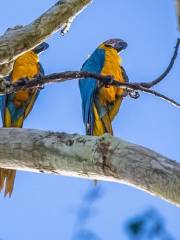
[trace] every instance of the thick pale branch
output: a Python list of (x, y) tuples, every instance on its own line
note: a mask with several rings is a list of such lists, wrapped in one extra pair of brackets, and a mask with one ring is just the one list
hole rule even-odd
[(16, 129), (0, 129), (0, 167), (29, 171), (60, 174), (68, 176), (82, 177), (101, 180), (112, 181), (128, 184), (158, 196), (176, 205), (180, 206), (180, 164), (146, 148), (136, 145), (127, 142), (109, 135), (105, 135), (100, 137), (82, 136), (76, 134), (72, 135), (63, 133), (47, 132), (38, 130)]
[(3, 67), (0, 67), (0, 72), (2, 75), (6, 73), (4, 68), (4, 72), (1, 70), (9, 63), (28, 50), (33, 48), (46, 39), (50, 35), (55, 32), (69, 22), (73, 20), (71, 19), (76, 16), (85, 6), (91, 2), (91, 0), (59, 0), (56, 4), (43, 14), (40, 17), (30, 24), (23, 27), (16, 28), (8, 30), (4, 35), (0, 37), (0, 65), (4, 64)]

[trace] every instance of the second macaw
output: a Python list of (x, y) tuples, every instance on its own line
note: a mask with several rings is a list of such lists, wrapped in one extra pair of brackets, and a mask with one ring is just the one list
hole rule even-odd
[[(32, 89), (19, 90), (18, 92), (6, 95), (1, 97), (1, 113), (2, 117), (3, 127), (8, 128), (12, 127), (17, 128), (23, 128), (23, 122), (30, 112), (36, 100), (39, 93), (39, 89), (34, 88)], [(32, 78), (43, 75), (44, 73), (43, 69), (40, 63), (39, 64), (39, 59), (38, 54), (47, 49), (50, 46), (44, 42), (32, 50), (27, 52), (16, 59), (14, 63), (13, 70), (9, 77), (6, 79), (13, 83), (19, 80), (24, 78), (30, 81)], [(0, 192), (5, 187), (5, 196), (9, 194), (11, 196), (13, 189), (16, 172), (15, 170), (4, 169), (0, 169)]]
[[(79, 85), (82, 101), (82, 105), (83, 119), (85, 126), (87, 135), (101, 136), (105, 133), (109, 133), (113, 136), (112, 123), (114, 118), (118, 112), (123, 98), (126, 94), (126, 90), (112, 86), (105, 86), (100, 82), (95, 79), (91, 78), (88, 78), (79, 80)], [(111, 76), (116, 80), (122, 83), (128, 81), (128, 78), (125, 71), (121, 65), (121, 59), (118, 53), (123, 50), (127, 47), (127, 43), (120, 39), (110, 39), (101, 44), (92, 54), (86, 61), (83, 66), (81, 70), (84, 71), (91, 72), (102, 75)]]

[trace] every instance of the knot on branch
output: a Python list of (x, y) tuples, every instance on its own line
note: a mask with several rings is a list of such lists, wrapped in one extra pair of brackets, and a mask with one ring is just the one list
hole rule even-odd
[(13, 68), (13, 62), (11, 62), (1, 65), (0, 66), (0, 78), (3, 78), (9, 75)]
[(114, 169), (113, 171), (111, 164), (111, 158), (113, 151), (112, 143), (113, 137), (109, 134), (107, 133), (97, 139), (96, 147), (94, 157), (95, 164), (97, 165), (99, 164), (101, 168), (102, 169), (103, 169), (105, 175), (109, 175), (111, 173), (112, 176), (113, 174)]
[(12, 32), (13, 31), (15, 31), (19, 29), (23, 28), (23, 25), (17, 25), (11, 28), (8, 28), (4, 33), (4, 35), (6, 35)]

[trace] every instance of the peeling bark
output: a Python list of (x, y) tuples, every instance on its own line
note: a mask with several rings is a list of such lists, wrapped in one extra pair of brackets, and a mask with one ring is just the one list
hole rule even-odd
[(156, 195), (176, 205), (180, 206), (180, 164), (144, 147), (129, 143), (125, 141), (106, 134), (100, 137), (82, 136), (76, 134), (70, 135), (71, 134), (53, 132), (27, 129), (6, 129), (0, 128), (0, 167), (27, 171), (58, 174), (67, 176), (82, 177), (93, 179), (111, 181), (127, 184)]
[(42, 42), (46, 39), (53, 33), (57, 31), (61, 28), (68, 25), (69, 20), (71, 23), (73, 18), (89, 4), (91, 0), (62, 0), (57, 2), (57, 3), (32, 23), (23, 27), (22, 26), (18, 26), (14, 28), (10, 29), (10, 28), (6, 31), (4, 35), (0, 37), (0, 65), (4, 65), (0, 67), (0, 77), (7, 75), (11, 69), (8, 63), (13, 61), (20, 55), (29, 50), (33, 48)]

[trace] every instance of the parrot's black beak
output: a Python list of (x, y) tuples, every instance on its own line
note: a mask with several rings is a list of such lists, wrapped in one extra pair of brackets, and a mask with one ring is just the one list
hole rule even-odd
[(39, 54), (43, 52), (44, 51), (49, 48), (49, 44), (45, 43), (47, 42), (42, 42), (42, 43), (38, 45), (38, 46), (33, 49), (34, 53)]
[(113, 48), (116, 49), (116, 50), (118, 53), (123, 50), (127, 48), (128, 44), (124, 41), (121, 39), (109, 39), (111, 40), (106, 40), (108, 41), (104, 42), (105, 45)]
[(118, 42), (117, 45), (116, 43), (114, 48), (117, 50), (118, 53), (127, 48), (128, 44), (126, 42), (122, 41), (120, 42)]

